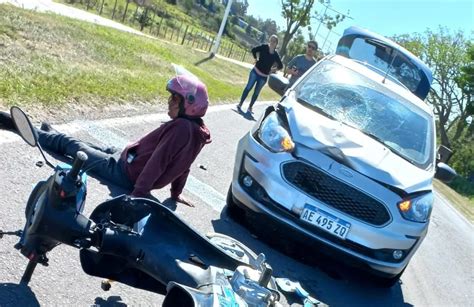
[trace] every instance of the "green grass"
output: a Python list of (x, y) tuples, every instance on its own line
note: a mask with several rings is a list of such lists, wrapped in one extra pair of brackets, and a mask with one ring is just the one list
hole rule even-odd
[(438, 180), (433, 181), (435, 189), (442, 193), (445, 198), (449, 200), (450, 203), (454, 205), (460, 213), (464, 215), (471, 223), (474, 223), (474, 198), (471, 197), (469, 198), (461, 195), (451, 188)]
[[(197, 66), (193, 65), (208, 55), (186, 47), (135, 35), (120, 31), (51, 14), (45, 14), (24, 10), (8, 5), (0, 5), (0, 77), (0, 105), (6, 106), (15, 105), (41, 104), (46, 107), (63, 106), (69, 103), (80, 104), (107, 105), (113, 103), (164, 102), (167, 95), (165, 88), (166, 81), (175, 74), (170, 63), (181, 64), (194, 73), (208, 85), (211, 103), (236, 103), (248, 78), (248, 69), (219, 59), (214, 59)], [(260, 99), (275, 99), (279, 97), (267, 88), (262, 93)]]

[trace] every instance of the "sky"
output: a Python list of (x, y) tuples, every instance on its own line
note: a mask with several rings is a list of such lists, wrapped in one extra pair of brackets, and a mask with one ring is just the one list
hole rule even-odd
[[(331, 0), (327, 13), (330, 13), (332, 9), (343, 14), (348, 14), (349, 17), (339, 24), (330, 32), (323, 25), (319, 29), (316, 39), (320, 47), (326, 52), (334, 52), (338, 40), (345, 29), (353, 25), (365, 28), (385, 36), (390, 36), (403, 34), (422, 33), (427, 29), (436, 31), (440, 25), (446, 27), (452, 31), (463, 30), (466, 36), (474, 40), (474, 0)], [(247, 13), (264, 20), (268, 18), (275, 20), (281, 30), (286, 29), (286, 23), (281, 14), (281, 0), (247, 0), (249, 4)], [(324, 12), (325, 7), (317, 1), (312, 11)], [(315, 33), (319, 22), (313, 19), (312, 24), (312, 32)]]

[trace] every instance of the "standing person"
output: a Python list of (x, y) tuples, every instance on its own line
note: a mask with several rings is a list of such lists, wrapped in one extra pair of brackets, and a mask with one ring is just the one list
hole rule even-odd
[[(181, 196), (184, 187), (189, 174), (191, 165), (205, 144), (211, 143), (210, 133), (202, 118), (208, 109), (208, 95), (206, 86), (201, 82), (187, 76), (177, 76), (167, 82), (167, 89), (170, 93), (168, 100), (168, 113), (170, 120), (133, 143), (128, 145), (121, 153), (111, 148), (104, 148), (84, 142), (52, 129), (48, 123), (43, 123), (40, 129), (36, 129), (38, 136), (38, 141), (43, 148), (60, 155), (75, 157), (78, 151), (83, 151), (89, 156), (84, 169), (94, 165), (90, 171), (100, 177), (130, 191), (132, 196), (141, 197), (149, 197), (151, 190), (162, 188), (171, 183), (171, 198), (178, 202), (194, 207), (190, 202)], [(6, 128), (14, 126), (8, 113), (1, 112), (0, 123)]]
[(301, 54), (296, 56), (288, 63), (288, 67), (286, 71), (287, 74), (291, 75), (289, 82), (289, 87), (293, 85), (299, 77), (303, 75), (310, 67), (314, 65), (317, 61), (315, 57), (317, 54), (318, 45), (316, 41), (311, 40), (307, 43), (306, 52), (305, 54)]
[(275, 34), (269, 37), (269, 43), (254, 47), (251, 51), (256, 62), (254, 67), (250, 72), (248, 82), (243, 92), (239, 103), (237, 107), (240, 112), (243, 103), (255, 84), (255, 88), (247, 112), (253, 113), (252, 108), (259, 95), (261, 90), (267, 81), (269, 74), (284, 68), (276, 48), (278, 44), (278, 38)]

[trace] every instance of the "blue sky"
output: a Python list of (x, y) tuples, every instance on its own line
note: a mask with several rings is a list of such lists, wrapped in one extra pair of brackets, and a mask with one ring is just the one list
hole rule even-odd
[[(333, 51), (340, 35), (349, 26), (356, 25), (373, 31), (386, 36), (409, 33), (423, 33), (426, 29), (437, 30), (439, 25), (444, 26), (452, 30), (463, 30), (467, 36), (473, 37), (474, 25), (474, 1), (470, 0), (331, 0), (330, 8), (345, 14), (349, 11), (349, 16), (353, 19), (347, 19), (336, 27), (331, 33), (321, 25), (316, 38), (321, 48), (326, 40), (323, 51)], [(281, 16), (281, 0), (249, 0), (248, 14), (260, 17), (264, 19), (270, 18), (275, 20), (282, 30), (285, 26), (285, 21)], [(324, 6), (317, 1), (313, 10), (324, 11)], [(318, 24), (317, 20), (313, 22), (313, 32), (315, 32)]]

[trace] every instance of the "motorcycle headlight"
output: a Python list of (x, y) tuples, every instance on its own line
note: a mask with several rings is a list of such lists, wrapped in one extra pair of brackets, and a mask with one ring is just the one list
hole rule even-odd
[(263, 145), (273, 152), (291, 152), (294, 148), (295, 145), (290, 136), (287, 130), (283, 127), (278, 115), (276, 112), (272, 112), (263, 120), (259, 129), (258, 133), (258, 137)]
[(398, 203), (398, 207), (402, 215), (405, 219), (417, 222), (424, 222), (428, 221), (429, 217), (430, 217), (434, 200), (433, 193), (429, 193), (421, 196), (410, 199), (406, 199)]

